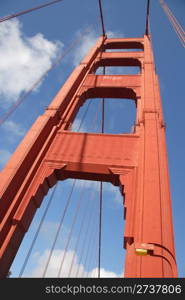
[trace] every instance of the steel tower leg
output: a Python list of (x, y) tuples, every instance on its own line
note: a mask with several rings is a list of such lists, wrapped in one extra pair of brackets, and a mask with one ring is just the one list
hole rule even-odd
[[(23, 238), (32, 220), (37, 209), (50, 188), (59, 180), (63, 180), (67, 178), (75, 178), (106, 181), (121, 187), (124, 197), (125, 217), (126, 221), (124, 237), (124, 245), (126, 249), (125, 277), (177, 277), (177, 270), (175, 256), (170, 192), (165, 139), (165, 127), (163, 119), (158, 80), (156, 75), (151, 45), (149, 38), (146, 34), (143, 38), (113, 39), (101, 37), (93, 48), (73, 72), (43, 115), (37, 119), (3, 170), (0, 175), (0, 276), (5, 277), (17, 252)], [(132, 133), (115, 135), (111, 134), (79, 133), (69, 131), (70, 127), (80, 107), (87, 98), (117, 98), (130, 99), (136, 103), (137, 111), (136, 122)], [(141, 72), (137, 75), (95, 75), (95, 70), (101, 66), (139, 66)], [(105, 49), (139, 49), (142, 51), (109, 52)]]

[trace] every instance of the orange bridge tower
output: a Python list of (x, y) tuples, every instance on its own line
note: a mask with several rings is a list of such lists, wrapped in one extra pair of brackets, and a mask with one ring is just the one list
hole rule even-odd
[[(43, 115), (39, 116), (3, 170), (0, 175), (0, 277), (6, 277), (23, 238), (36, 212), (48, 190), (55, 185), (57, 181), (72, 178), (110, 182), (115, 185), (120, 187), (124, 200), (124, 215), (125, 219), (124, 246), (126, 250), (125, 277), (177, 277), (177, 271), (174, 247), (173, 225), (169, 181), (165, 134), (165, 124), (163, 119), (158, 79), (156, 74), (150, 39), (147, 34), (142, 38), (126, 38), (112, 39), (102, 35), (88, 54), (76, 68), (46, 110)], [(137, 112), (133, 133), (125, 134), (107, 134), (71, 132), (71, 125), (79, 109), (88, 98), (120, 98), (135, 101)], [(140, 73), (136, 75), (96, 75), (95, 70), (101, 66), (140, 66)], [(128, 49), (128, 51), (114, 51), (114, 49)], [(133, 51), (138, 48), (142, 51)], [(112, 48), (111, 52), (105, 51)]]

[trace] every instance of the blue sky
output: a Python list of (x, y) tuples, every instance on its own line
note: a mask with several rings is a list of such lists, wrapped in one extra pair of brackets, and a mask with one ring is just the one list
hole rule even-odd
[[(62, 2), (21, 17), (17, 20), (0, 24), (0, 54), (1, 58), (0, 67), (0, 117), (17, 98), (49, 67), (59, 53), (65, 50), (76, 37), (90, 25), (91, 32), (84, 37), (81, 42), (62, 62), (58, 67), (51, 71), (42, 83), (21, 105), (11, 117), (0, 129), (1, 140), (0, 151), (0, 163), (2, 167), (39, 114), (43, 112), (80, 59), (101, 33), (97, 0), (66, 0)], [(167, 126), (166, 132), (170, 174), (177, 260), (180, 277), (185, 277), (185, 257), (184, 253), (185, 243), (184, 229), (185, 225), (185, 193), (184, 188), (185, 168), (184, 113), (185, 109), (184, 96), (184, 71), (185, 65), (184, 50), (160, 6), (158, 1), (151, 1), (151, 28), (156, 68), (160, 81), (164, 115)], [(108, 184), (104, 184), (103, 240), (102, 245), (102, 276), (120, 276), (123, 271), (124, 252), (122, 248), (123, 240), (123, 212), (121, 198), (117, 189)], [(111, 35), (129, 37), (140, 37), (144, 33), (146, 0), (102, 0), (106, 30)], [(66, 199), (71, 187), (72, 181), (59, 182), (53, 204), (45, 222), (45, 227), (41, 231), (38, 241), (35, 246), (29, 263), (23, 275), (27, 276), (38, 275), (48, 255), (48, 250), (57, 227), (62, 209), (65, 205), (60, 199)], [(105, 132), (110, 133), (129, 132), (135, 116), (135, 108), (131, 101), (119, 101), (107, 100), (105, 110)], [(65, 239), (70, 231), (71, 217), (77, 203), (81, 188), (78, 182), (72, 199), (71, 212), (66, 216), (64, 227), (55, 248), (54, 257), (48, 270), (48, 274), (53, 277), (65, 247)], [(49, 198), (50, 194), (45, 198), (23, 243), (11, 269), (14, 277), (18, 275), (27, 249), (40, 218)], [(24, 0), (6, 0), (0, 2), (1, 17), (45, 2), (40, 0)], [(93, 100), (91, 108), (81, 130), (88, 131), (100, 131), (100, 113), (96, 116), (99, 101)], [(80, 227), (80, 217), (79, 217), (68, 249), (66, 261), (70, 263), (74, 254), (76, 268), (78, 269), (81, 244), (79, 244), (78, 250), (74, 253), (78, 231)], [(183, 28), (184, 26), (185, 2), (181, 0), (165, 0)], [(90, 276), (97, 265), (97, 246), (94, 244), (85, 267), (81, 262), (80, 270)], [(91, 187), (88, 185), (85, 189), (83, 201), (89, 199), (92, 192), (94, 201), (94, 211), (98, 212), (98, 182)], [(86, 103), (79, 112), (73, 129), (76, 130), (88, 102)], [(96, 235), (96, 223), (88, 234)], [(92, 208), (89, 203), (87, 210), (90, 216)], [(69, 270), (64, 265), (64, 276)], [(83, 216), (83, 205), (79, 213)]]

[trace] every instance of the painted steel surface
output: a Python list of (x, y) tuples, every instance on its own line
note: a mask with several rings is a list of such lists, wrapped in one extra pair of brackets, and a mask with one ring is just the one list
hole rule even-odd
[[(125, 219), (124, 246), (126, 250), (125, 277), (177, 277), (177, 270), (175, 257), (172, 214), (165, 137), (165, 125), (163, 119), (158, 80), (155, 69), (151, 45), (149, 37), (145, 35), (143, 38), (121, 39), (109, 39), (105, 37), (100, 37), (96, 44), (76, 68), (48, 107), (43, 115), (39, 116), (3, 170), (0, 175), (0, 269), (0, 276), (5, 277), (16, 254), (26, 231), (27, 231), (35, 213), (49, 189), (59, 180), (70, 178), (90, 179), (109, 182), (120, 187), (124, 198)], [(126, 98), (135, 101), (137, 109), (136, 121), (132, 133), (114, 135), (110, 134), (80, 133), (71, 132), (70, 127), (81, 105), (90, 97), (119, 98)], [(140, 66), (140, 75), (95, 75), (95, 70), (100, 66), (125, 66)], [(110, 52), (105, 52), (106, 49), (138, 49), (142, 51)]]

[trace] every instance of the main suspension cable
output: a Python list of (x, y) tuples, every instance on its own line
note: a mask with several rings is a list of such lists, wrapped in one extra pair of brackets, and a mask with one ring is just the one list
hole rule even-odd
[(177, 20), (171, 11), (165, 3), (164, 6), (164, 10), (166, 11), (168, 18), (169, 16), (169, 20), (170, 20), (173, 27), (179, 37), (184, 44), (185, 40), (185, 32), (181, 26), (178, 22)]
[(8, 119), (19, 106), (27, 97), (42, 81), (48, 74), (51, 70), (53, 70), (56, 66), (60, 64), (63, 58), (77, 45), (84, 35), (88, 33), (89, 32), (91, 27), (88, 27), (88, 28), (84, 30), (78, 38), (74, 40), (64, 52), (60, 55), (59, 55), (51, 66), (51, 67), (47, 69), (39, 79), (22, 95), (17, 99), (15, 103), (13, 103), (11, 107), (9, 109), (0, 119), (0, 126)]
[(38, 10), (45, 7), (52, 5), (59, 2), (61, 2), (64, 0), (53, 0), (55, 1), (51, 1), (46, 3), (42, 5), (37, 6), (32, 8), (21, 11), (17, 13), (14, 13), (10, 15), (0, 18), (0, 23), (14, 18), (22, 15), (27, 14), (36, 10)]
[(185, 46), (185, 32), (184, 30), (175, 17), (170, 9), (164, 1), (165, 0), (159, 0), (160, 4), (169, 20), (177, 35), (178, 36), (181, 43), (184, 48)]
[(169, 16), (169, 20), (171, 21), (171, 24), (173, 27), (180, 40), (180, 41), (185, 48), (185, 32), (181, 26), (178, 22), (177, 20), (172, 13), (168, 7), (165, 8), (166, 11), (168, 16)]

